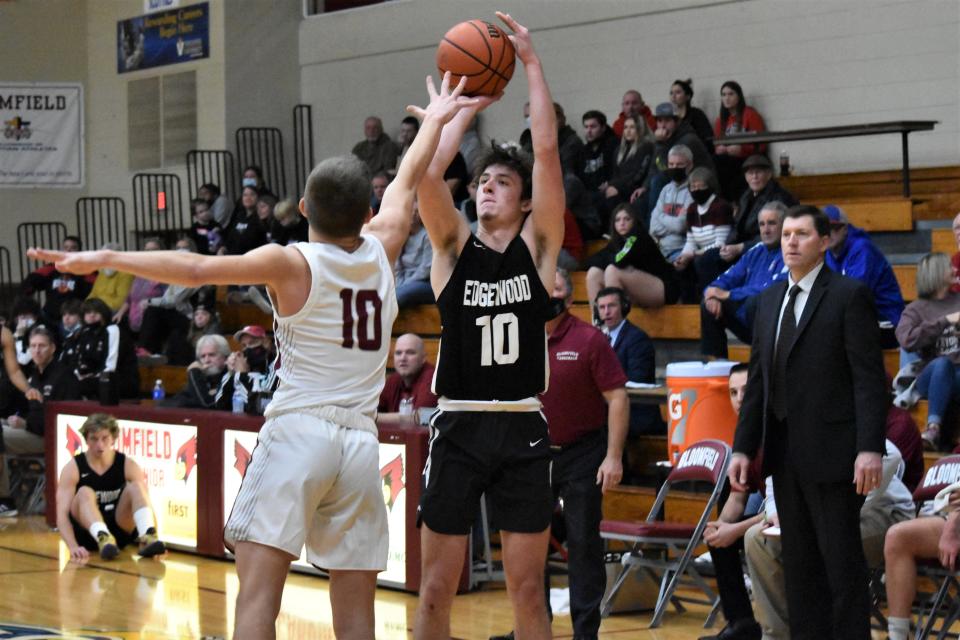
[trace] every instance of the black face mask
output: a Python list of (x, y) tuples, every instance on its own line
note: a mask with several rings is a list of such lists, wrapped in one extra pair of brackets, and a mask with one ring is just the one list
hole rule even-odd
[(691, 197), (697, 204), (701, 205), (705, 204), (713, 193), (711, 189), (699, 189), (695, 190), (690, 190)]
[(263, 371), (266, 369), (267, 361), (267, 352), (266, 348), (262, 346), (249, 348), (245, 349), (244, 348), (243, 353), (246, 358), (251, 370), (256, 371)]
[(664, 175), (670, 180), (678, 184), (684, 182), (686, 178), (686, 170), (683, 168), (669, 168), (664, 171)]
[(551, 297), (549, 303), (550, 305), (548, 313), (548, 320), (552, 320), (560, 316), (566, 309), (566, 300), (562, 298)]

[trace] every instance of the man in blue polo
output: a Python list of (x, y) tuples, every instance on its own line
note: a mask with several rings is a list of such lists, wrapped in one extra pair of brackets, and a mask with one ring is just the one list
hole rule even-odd
[(701, 351), (704, 355), (727, 359), (728, 353), (726, 329), (730, 329), (745, 344), (751, 344), (753, 321), (758, 295), (772, 283), (787, 277), (780, 245), (781, 228), (786, 205), (776, 200), (764, 205), (758, 216), (761, 242), (748, 249), (741, 259), (724, 272), (704, 290), (701, 306)]
[(835, 272), (864, 282), (870, 289), (873, 295), (881, 333), (881, 347), (886, 349), (899, 347), (894, 332), (905, 306), (899, 285), (891, 266), (881, 251), (873, 243), (866, 231), (851, 224), (843, 210), (835, 205), (828, 205), (822, 208), (830, 220), (830, 239), (825, 261), (828, 267)]

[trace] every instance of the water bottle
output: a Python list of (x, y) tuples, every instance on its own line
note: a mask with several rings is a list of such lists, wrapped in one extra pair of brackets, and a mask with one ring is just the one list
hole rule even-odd
[(779, 157), (780, 175), (783, 176), (789, 176), (791, 172), (790, 169), (790, 161), (789, 154), (787, 150), (782, 150)]
[(162, 379), (157, 379), (153, 388), (152, 394), (152, 398), (155, 402), (165, 399), (165, 391)]
[(401, 399), (399, 406), (399, 411), (400, 415), (409, 415), (413, 414), (414, 410), (414, 401), (413, 397), (407, 397)]
[(99, 403), (103, 406), (113, 406), (119, 404), (118, 392), (117, 387), (113, 384), (110, 372), (104, 371), (99, 374), (98, 393)]
[(245, 403), (245, 397), (239, 386), (235, 388), (232, 397), (232, 412), (236, 414), (244, 413)]

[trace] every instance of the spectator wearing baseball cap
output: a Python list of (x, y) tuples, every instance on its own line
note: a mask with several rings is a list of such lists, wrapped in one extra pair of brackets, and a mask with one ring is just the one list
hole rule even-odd
[(881, 343), (883, 348), (896, 348), (898, 344), (894, 331), (905, 307), (900, 288), (890, 264), (865, 231), (850, 223), (845, 213), (840, 207), (831, 204), (822, 208), (830, 220), (830, 240), (825, 259), (827, 266), (841, 274), (861, 281), (868, 285), (873, 295), (881, 331)]

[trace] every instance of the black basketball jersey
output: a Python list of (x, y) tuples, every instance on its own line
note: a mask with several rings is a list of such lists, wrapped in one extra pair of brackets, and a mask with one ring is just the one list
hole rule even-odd
[(116, 451), (113, 464), (101, 475), (92, 470), (84, 453), (80, 452), (74, 458), (79, 470), (79, 478), (77, 489), (86, 486), (91, 488), (96, 495), (98, 505), (103, 513), (114, 510), (126, 483), (125, 476), (125, 454)]
[(442, 325), (440, 349), (433, 385), (434, 394), (455, 400), (506, 401), (534, 397), (545, 390), (548, 375), (545, 324), (549, 315), (549, 294), (543, 286), (528, 247), (518, 234), (503, 253), (490, 249), (471, 234), (461, 252), (449, 281), (437, 300)]

